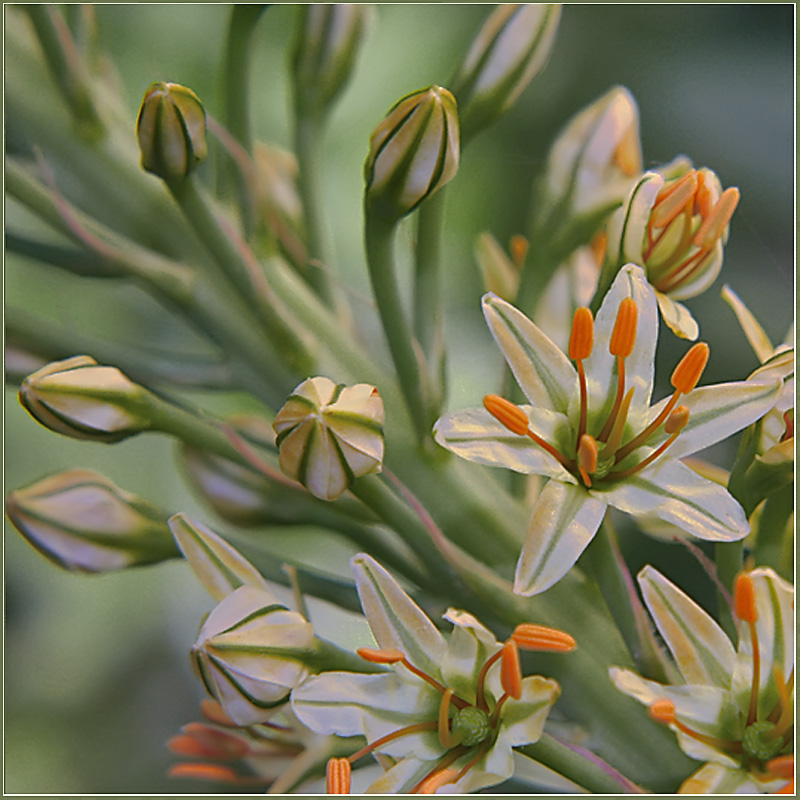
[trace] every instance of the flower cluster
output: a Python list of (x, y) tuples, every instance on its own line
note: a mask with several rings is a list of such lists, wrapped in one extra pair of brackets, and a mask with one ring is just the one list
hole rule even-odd
[[(131, 114), (97, 23), (115, 7), (26, 5), (8, 9), (6, 208), (9, 273), (26, 283), (39, 269), (70, 274), (67, 281), (39, 281), (6, 316), (7, 378), (19, 395), (12, 436), (43, 428), (64, 438), (65, 454), (105, 451), (102, 470), (63, 465), (54, 446), (49, 475), (7, 493), (6, 515), (25, 541), (62, 571), (100, 574), (132, 568), (129, 580), (164, 581), (170, 645), (188, 653), (202, 719), (170, 730), (171, 776), (275, 793), (545, 793), (792, 792), (794, 763), (794, 327), (778, 347), (749, 309), (746, 285), (731, 269), (721, 298), (709, 290), (721, 274), (750, 170), (729, 177), (682, 156), (653, 167), (641, 135), (657, 116), (619, 84), (577, 110), (558, 82), (561, 19), (581, 19), (580, 6), (505, 4), (489, 10), (470, 42), (457, 42), (457, 26), (430, 25), (438, 58), (452, 57), (451, 70), (382, 96), (374, 30), (421, 9), (343, 4), (217, 6), (228, 21), (215, 91), (136, 71), (140, 113)], [(507, 248), (489, 228), (501, 191), (476, 181), (495, 179), (492, 147), (473, 155), (472, 142), (527, 111), (538, 121), (552, 111), (556, 137), (526, 149), (519, 162), (535, 168), (528, 220), (508, 219)], [(104, 636), (71, 641), (78, 614), (62, 625), (67, 642), (19, 646), (44, 602), (23, 616), (15, 602), (31, 588), (9, 569), (9, 660), (35, 685), (67, 648), (111, 641)], [(251, 85), (265, 45), (286, 18), (296, 25), (287, 49), (288, 143), (263, 142), (264, 126), (282, 122), (277, 102), (260, 106), (274, 80)], [(146, 460), (154, 437), (170, 438), (200, 509)], [(500, 354), (491, 364), (463, 319), (453, 319), (462, 301), (483, 315)], [(474, 292), (460, 248), (472, 241), (486, 293)], [(404, 65), (417, 59), (417, 33), (402, 37)], [(197, 599), (180, 579), (191, 572), (208, 596)], [(472, 384), (479, 387), (482, 406), (465, 409)], [(453, 13), (444, 4), (425, 11), (444, 21)], [(19, 451), (20, 475), (38, 449)], [(110, 287), (115, 306), (91, 298)], [(358, 144), (353, 161), (336, 151)], [(719, 336), (720, 315), (735, 329)], [(102, 323), (84, 332), (84, 315)], [(117, 485), (118, 468), (133, 490)]]

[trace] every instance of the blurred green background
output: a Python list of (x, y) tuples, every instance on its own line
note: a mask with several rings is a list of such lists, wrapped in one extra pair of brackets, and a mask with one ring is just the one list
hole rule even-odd
[[(682, 152), (717, 171), (724, 186), (739, 186), (743, 198), (734, 218), (722, 277), (706, 295), (686, 303), (695, 311), (713, 354), (704, 382), (743, 378), (757, 363), (718, 290), (725, 280), (746, 300), (775, 343), (782, 339), (793, 317), (794, 69), (794, 7), (790, 5), (566, 5), (550, 64), (505, 118), (470, 145), (448, 196), (446, 258), (452, 408), (475, 404), (496, 374), (496, 358), (476, 302), (482, 290), (471, 248), (478, 233), (490, 229), (502, 242), (527, 228), (530, 189), (555, 134), (574, 113), (615, 84), (627, 85), (639, 102), (645, 165), (657, 165)], [(181, 562), (89, 579), (65, 574), (44, 561), (5, 523), (5, 793), (152, 793), (209, 791), (207, 786), (165, 778), (172, 759), (163, 743), (184, 723), (196, 718), (202, 691), (188, 669), (187, 651), (210, 601)], [(357, 292), (368, 292), (360, 232), (361, 169), (370, 132), (396, 99), (414, 89), (448, 80), (489, 6), (443, 5), (378, 5), (357, 74), (331, 119), (324, 186), (339, 271)], [(218, 63), (229, 5), (114, 5), (96, 8), (101, 36), (118, 69), (132, 130), (141, 96), (152, 81), (169, 80), (192, 86), (212, 114), (219, 115)], [(124, 488), (150, 498), (168, 509), (212, 520), (181, 482), (169, 442), (145, 435), (108, 448), (62, 439), (42, 429), (21, 411), (12, 386), (6, 391), (5, 467), (7, 491), (72, 465), (99, 469)], [(191, 350), (194, 340), (141, 292), (118, 284), (85, 281), (9, 257), (5, 279), (6, 302), (75, 328), (122, 340), (132, 337), (154, 344), (166, 336)], [(252, 85), (257, 138), (289, 148), (291, 133), (286, 65), (298, 7), (275, 5), (261, 18), (255, 36), (259, 44)], [(662, 380), (686, 347), (665, 335), (660, 346)], [(332, 546), (320, 552), (344, 569), (346, 552)], [(276, 548), (303, 546), (302, 540), (272, 533)], [(29, 224), (12, 205), (7, 210), (8, 227)]]

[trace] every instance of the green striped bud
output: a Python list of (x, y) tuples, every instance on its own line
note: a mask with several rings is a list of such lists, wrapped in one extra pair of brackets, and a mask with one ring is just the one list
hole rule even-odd
[(48, 364), (25, 378), (20, 387), (19, 398), (22, 405), (38, 422), (53, 431), (73, 438), (111, 443), (118, 441), (148, 429), (150, 425), (148, 417), (153, 397), (147, 390), (133, 382), (115, 367), (99, 365), (89, 356), (76, 356), (68, 359)]
[(295, 389), (272, 423), (276, 433), (280, 468), (288, 476), (301, 483), (315, 496), (324, 500), (334, 500), (346, 491), (358, 477), (381, 470), (384, 450), (383, 431), (384, 414), (383, 401), (375, 387), (365, 384), (349, 386), (337, 384), (325, 377), (308, 378)]
[(267, 721), (275, 707), (286, 702), (292, 689), (304, 680), (309, 672), (302, 659), (314, 653), (315, 639), (312, 626), (300, 614), (288, 610), (264, 590), (248, 585), (243, 585), (223, 599), (210, 613), (200, 631), (192, 650), (192, 663), (210, 695), (219, 701), (228, 716), (239, 725), (252, 725)]
[(29, 543), (44, 556), (64, 569), (85, 572), (103, 572), (162, 561), (180, 555), (166, 523), (166, 514), (148, 502), (121, 489), (103, 475), (87, 469), (72, 469), (49, 477), (9, 494), (6, 501), (6, 512), (11, 522)]
[(553, 46), (561, 12), (560, 4), (502, 4), (491, 13), (475, 39), (453, 81), (452, 90), (458, 101), (462, 142), (498, 119), (508, 110), (531, 81), (545, 66)]
[(190, 89), (174, 83), (157, 82), (151, 85), (144, 96), (137, 121), (137, 134), (141, 155), (142, 168), (167, 181), (184, 180), (207, 156), (206, 129), (206, 114), (200, 100)]
[(366, 196), (365, 205), (368, 211), (378, 214), (393, 222), (407, 214), (454, 177), (458, 167), (459, 155), (459, 129), (456, 102), (450, 91), (438, 86), (432, 86), (404, 97), (389, 112), (373, 133), (370, 140), (370, 151), (365, 163)]
[(320, 115), (328, 109), (349, 79), (373, 9), (365, 4), (311, 4), (300, 7), (300, 24), (292, 58), (292, 73), (294, 82), (296, 106), (301, 117), (307, 114)]

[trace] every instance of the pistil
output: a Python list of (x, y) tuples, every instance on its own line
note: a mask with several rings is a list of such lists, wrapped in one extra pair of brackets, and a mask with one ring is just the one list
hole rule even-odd
[(668, 439), (655, 450), (639, 463), (627, 469), (609, 473), (609, 478), (614, 479), (626, 478), (641, 471), (661, 456), (676, 439), (688, 422), (689, 418), (689, 409), (685, 406), (677, 406), (664, 423), (665, 433), (670, 434)]

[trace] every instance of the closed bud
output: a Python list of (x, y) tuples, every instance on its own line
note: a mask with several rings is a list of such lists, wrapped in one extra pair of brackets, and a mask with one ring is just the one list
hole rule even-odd
[(313, 652), (315, 641), (312, 626), (300, 615), (275, 602), (271, 595), (263, 590), (249, 585), (243, 585), (224, 598), (209, 614), (192, 649), (192, 662), (210, 695), (220, 703), (228, 717), (238, 725), (245, 726), (267, 721), (275, 707), (286, 702), (292, 689), (305, 679), (309, 671), (302, 659)]
[(206, 113), (198, 97), (190, 89), (174, 83), (157, 82), (151, 85), (145, 93), (137, 120), (137, 134), (141, 155), (142, 168), (167, 181), (184, 180), (207, 156), (206, 129)]
[(394, 222), (407, 214), (454, 177), (458, 167), (459, 155), (459, 126), (455, 99), (449, 91), (439, 86), (432, 86), (406, 96), (393, 107), (371, 136), (369, 154), (365, 163), (366, 197), (366, 209)]
[(365, 4), (311, 4), (300, 7), (300, 24), (292, 59), (292, 68), (296, 106), (300, 116), (323, 114), (346, 84), (349, 79), (373, 9)]
[(121, 489), (101, 474), (85, 469), (72, 469), (44, 479), (30, 486), (10, 493), (6, 501), (6, 512), (11, 522), (32, 546), (50, 560), (68, 571), (102, 572), (156, 562), (180, 556), (166, 523), (166, 514), (144, 500)]
[(276, 433), (280, 467), (285, 474), (302, 484), (315, 496), (324, 500), (336, 500), (358, 477), (381, 470), (384, 450), (383, 430), (384, 414), (383, 402), (376, 388), (366, 384), (347, 385), (337, 384), (325, 377), (308, 378), (295, 389), (275, 418), (273, 426)]
[[(549, 204), (557, 204), (559, 215), (566, 218), (589, 217), (601, 220), (623, 202), (629, 191), (632, 182), (642, 172), (642, 158), (637, 104), (629, 91), (623, 87), (616, 87), (572, 118), (558, 137), (550, 152), (545, 181), (545, 191)], [(587, 240), (595, 231), (590, 231)]]
[(478, 236), (474, 250), (476, 258), (482, 274), (484, 289), (497, 295), (506, 301), (513, 302), (518, 290), (520, 279), (520, 269), (518, 265), (505, 251), (493, 235), (485, 231)]
[(492, 12), (478, 34), (459, 69), (453, 82), (452, 91), (458, 101), (462, 141), (472, 136), (502, 116), (545, 65), (551, 52), (561, 12), (560, 4), (501, 4)]
[(99, 365), (89, 356), (78, 356), (48, 364), (25, 378), (20, 387), (19, 398), (22, 405), (40, 423), (51, 430), (73, 438), (112, 443), (150, 428), (148, 413), (153, 396), (147, 390), (133, 382), (115, 367)]

